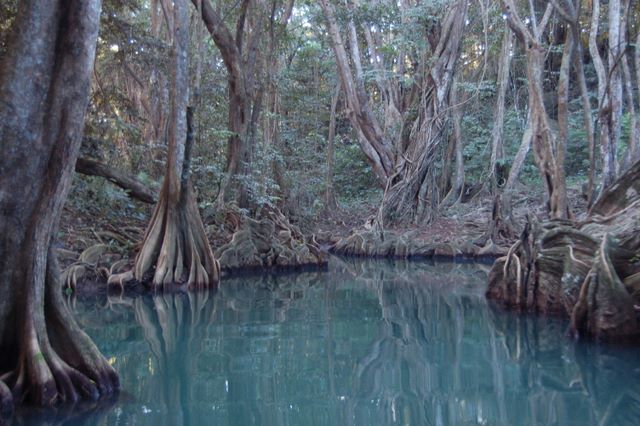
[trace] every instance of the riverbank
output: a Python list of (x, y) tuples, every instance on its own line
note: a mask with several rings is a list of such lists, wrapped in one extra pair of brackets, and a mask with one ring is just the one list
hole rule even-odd
[[(381, 232), (370, 226), (378, 208), (373, 202), (322, 211), (313, 216), (284, 215), (277, 209), (265, 209), (257, 219), (248, 218), (242, 210), (232, 205), (203, 218), (208, 239), (225, 275), (235, 275), (248, 271), (274, 270), (279, 271), (321, 268), (326, 265), (325, 251), (348, 256), (411, 258), (423, 258), (490, 261), (505, 255), (524, 225), (527, 215), (533, 215), (541, 221), (546, 219), (543, 194), (535, 188), (521, 186), (513, 197), (516, 201), (512, 213), (513, 238), (492, 239), (487, 236), (491, 225), (493, 200), (488, 193), (482, 192), (468, 202), (452, 205), (430, 224), (422, 226), (408, 225), (397, 227), (387, 227)], [(61, 225), (58, 250), (65, 273), (66, 286), (71, 292), (84, 283), (106, 283), (110, 276), (130, 269), (143, 237), (151, 206), (137, 206), (130, 211), (97, 210), (91, 207), (80, 209), (76, 203), (70, 203), (65, 209)], [(575, 188), (569, 192), (577, 212), (581, 210), (579, 192)]]

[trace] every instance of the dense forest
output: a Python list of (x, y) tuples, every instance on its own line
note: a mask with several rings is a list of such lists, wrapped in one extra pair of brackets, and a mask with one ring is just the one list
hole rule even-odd
[(75, 321), (65, 297), (87, 291), (197, 291), (224, 286), (226, 277), (249, 271), (324, 268), (330, 255), (496, 260), (489, 274), (488, 297), (517, 310), (556, 314), (570, 318), (572, 334), (581, 338), (640, 341), (640, 2), (629, 0), (234, 0), (22, 0), (7, 0), (0, 3), (0, 292), (0, 407), (7, 418), (16, 404), (50, 405), (113, 394), (119, 387), (117, 373)]

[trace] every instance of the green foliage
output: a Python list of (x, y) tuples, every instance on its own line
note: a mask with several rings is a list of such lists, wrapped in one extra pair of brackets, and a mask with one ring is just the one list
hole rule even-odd
[(359, 145), (354, 140), (346, 139), (336, 143), (335, 158), (335, 164), (334, 185), (337, 197), (344, 204), (351, 204), (364, 201), (369, 201), (374, 198), (379, 198), (382, 192), (371, 169)]
[(16, 13), (17, 4), (16, 0), (3, 0), (0, 4), (0, 60), (1, 60), (6, 50), (8, 40), (11, 28), (13, 24)]
[(72, 190), (66, 204), (71, 206), (74, 211), (90, 217), (96, 215), (111, 215), (125, 219), (130, 218), (145, 219), (149, 207), (133, 200), (121, 189), (102, 178), (91, 176), (76, 174), (73, 181)]

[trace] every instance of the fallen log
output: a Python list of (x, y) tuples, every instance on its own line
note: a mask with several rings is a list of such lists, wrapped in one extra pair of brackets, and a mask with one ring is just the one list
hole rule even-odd
[(131, 197), (143, 202), (152, 204), (156, 202), (157, 196), (156, 192), (151, 189), (135, 178), (128, 175), (124, 172), (92, 159), (84, 158), (78, 158), (75, 167), (75, 171), (82, 174), (90, 176), (96, 176), (103, 177), (124, 190)]

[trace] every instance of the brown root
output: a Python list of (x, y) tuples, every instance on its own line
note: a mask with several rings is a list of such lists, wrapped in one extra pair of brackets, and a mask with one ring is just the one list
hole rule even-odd
[(492, 215), (488, 225), (486, 233), (476, 241), (476, 244), (483, 246), (484, 251), (490, 252), (494, 247), (504, 245), (512, 244), (515, 239), (517, 234), (515, 232), (509, 218), (503, 214), (503, 202), (500, 194), (497, 194), (493, 199)]
[(331, 251), (338, 254), (352, 256), (405, 258), (414, 257), (437, 257), (450, 259), (467, 258), (486, 255), (493, 256), (505, 253), (501, 248), (494, 247), (483, 253), (479, 247), (469, 243), (445, 242), (431, 242), (425, 241), (418, 236), (415, 231), (400, 233), (388, 230), (377, 230), (372, 229), (355, 231), (350, 236), (340, 239), (331, 246)]
[[(188, 193), (184, 198), (182, 203), (175, 201), (170, 203), (167, 186), (160, 196), (159, 201), (145, 236), (142, 248), (136, 258), (134, 270), (135, 279), (142, 282), (149, 281), (155, 286), (161, 286), (186, 283), (189, 288), (202, 288), (216, 286), (219, 280), (219, 265), (211, 250), (192, 190), (188, 189)], [(152, 278), (150, 274), (155, 265)]]
[(236, 270), (242, 268), (254, 268), (320, 266), (326, 265), (327, 261), (325, 254), (321, 252), (317, 244), (313, 238), (306, 238), (297, 227), (291, 224), (281, 212), (275, 209), (265, 209), (258, 220), (247, 219), (239, 231), (235, 232), (230, 242), (219, 248), (216, 252), (216, 256), (220, 261), (221, 267), (226, 270)]
[(516, 253), (521, 259), (529, 259), (522, 265), (528, 294), (526, 300), (518, 298), (515, 304), (510, 286), (521, 281), (510, 267), (505, 267), (510, 258), (497, 260), (490, 273), (488, 296), (518, 309), (529, 309), (545, 313), (555, 313), (571, 317), (572, 331), (577, 337), (589, 337), (601, 340), (626, 340), (640, 338), (640, 323), (638, 319), (640, 296), (640, 265), (637, 258), (640, 248), (640, 195), (638, 183), (640, 179), (640, 161), (606, 191), (593, 208), (586, 221), (576, 224), (566, 221), (554, 221), (544, 224), (540, 232), (533, 235), (528, 244), (528, 254), (521, 250)]
[(43, 306), (37, 306), (31, 299), (34, 295), (30, 292), (25, 293), (27, 298), (26, 309), (17, 313), (17, 322), (20, 329), (16, 344), (17, 357), (13, 369), (1, 377), (0, 394), (0, 411), (10, 410), (11, 401), (14, 397), (17, 403), (27, 402), (41, 406), (47, 406), (84, 399), (95, 400), (102, 396), (111, 395), (119, 389), (119, 381), (116, 373), (86, 334), (81, 330), (65, 304), (61, 292), (59, 268), (53, 250), (49, 249), (47, 259)]
[(611, 340), (611, 338), (624, 338), (636, 336), (640, 330), (632, 298), (617, 274), (610, 257), (610, 250), (611, 242), (609, 237), (605, 237), (598, 251), (594, 265), (582, 287), (578, 301), (575, 306), (571, 316), (571, 329), (577, 335), (590, 335), (600, 340)]
[(600, 340), (622, 339), (637, 336), (640, 330), (632, 298), (617, 274), (610, 256), (612, 242), (609, 237), (605, 236), (600, 246), (593, 266), (582, 286), (579, 297), (571, 316), (571, 324), (572, 332), (579, 336), (583, 333)]

